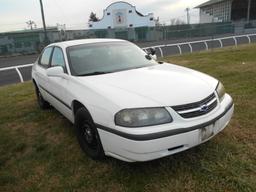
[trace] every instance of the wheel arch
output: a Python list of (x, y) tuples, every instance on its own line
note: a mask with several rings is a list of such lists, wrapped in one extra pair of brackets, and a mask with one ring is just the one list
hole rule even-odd
[(89, 111), (86, 106), (79, 101), (78, 100), (74, 100), (72, 103), (72, 109), (74, 117), (75, 117), (76, 112), (81, 108), (85, 108), (85, 109), (90, 116), (93, 121), (93, 119), (91, 113)]
[(34, 85), (38, 88), (37, 84), (34, 78), (33, 77), (32, 81)]

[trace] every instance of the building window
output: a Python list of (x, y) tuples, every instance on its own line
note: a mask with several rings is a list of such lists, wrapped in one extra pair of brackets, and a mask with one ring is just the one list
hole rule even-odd
[(89, 27), (92, 27), (92, 24), (90, 24)]
[(110, 12), (108, 12), (107, 15), (110, 15)]
[(132, 10), (129, 10), (129, 13), (132, 13)]
[(111, 29), (111, 26), (108, 26), (108, 29)]
[(152, 17), (151, 16), (150, 21), (153, 21), (155, 19)]
[(133, 24), (130, 24), (129, 27), (133, 27)]

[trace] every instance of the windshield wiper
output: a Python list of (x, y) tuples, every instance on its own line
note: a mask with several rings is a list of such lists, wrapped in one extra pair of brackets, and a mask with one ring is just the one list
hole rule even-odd
[(87, 76), (100, 75), (109, 73), (111, 72), (106, 72), (96, 71), (94, 72), (93, 72), (85, 74), (80, 74), (76, 76)]

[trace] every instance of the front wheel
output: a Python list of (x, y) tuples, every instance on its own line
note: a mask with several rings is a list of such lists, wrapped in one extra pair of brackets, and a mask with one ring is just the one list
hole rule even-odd
[(83, 151), (93, 159), (95, 160), (99, 160), (104, 158), (104, 152), (100, 139), (98, 132), (94, 123), (88, 111), (84, 108), (79, 108), (75, 115), (75, 129), (77, 138), (80, 145)]

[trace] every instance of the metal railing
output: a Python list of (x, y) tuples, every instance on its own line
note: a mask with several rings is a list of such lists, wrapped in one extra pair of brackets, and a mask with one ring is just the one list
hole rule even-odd
[(14, 70), (12, 69), (16, 70), (17, 73), (22, 84), (24, 81), (24, 79), (19, 69), (20, 68), (24, 68), (33, 66), (33, 64), (25, 64), (23, 65), (14, 66), (10, 67), (0, 68), (0, 72), (3, 71)]
[[(164, 55), (163, 48), (176, 46), (178, 48), (180, 56), (181, 54), (182, 56), (183, 52), (181, 46), (184, 45), (188, 45), (189, 48), (191, 53), (195, 52), (194, 51), (193, 48), (193, 44), (199, 43), (203, 43), (204, 45), (204, 50), (209, 50), (209, 44), (207, 44), (214, 41), (218, 41), (219, 43), (219, 48), (223, 48), (224, 47), (223, 40), (225, 40), (229, 39), (233, 40), (235, 46), (239, 45), (238, 44), (238, 38), (241, 38), (246, 37), (248, 40), (249, 45), (250, 43), (254, 42), (252, 38), (253, 37), (255, 37), (255, 43), (256, 41), (256, 33), (254, 34), (250, 34), (234, 36), (225, 37), (221, 38), (209, 39), (197, 41), (184, 42), (180, 43), (170, 44), (166, 44), (158, 45), (147, 47), (141, 48), (146, 51), (147, 49), (152, 48), (158, 49), (161, 57), (167, 56), (168, 55)], [(12, 69), (16, 70), (20, 80), (20, 82), (24, 82), (24, 79), (20, 70), (20, 68), (23, 68), (30, 67), (34, 64), (24, 64), (26, 65), (22, 65), (14, 66), (10, 67), (0, 68), (0, 72), (3, 71), (14, 70)]]
[(234, 45), (237, 46), (238, 44), (238, 38), (241, 38), (246, 37), (248, 40), (248, 44), (252, 43), (252, 37), (255, 36), (256, 38), (256, 33), (254, 34), (249, 34), (243, 35), (231, 36), (220, 38), (215, 38), (203, 40), (186, 42), (171, 44), (165, 44), (152, 46), (148, 47), (144, 47), (143, 50), (146, 50), (150, 48), (154, 48), (159, 50), (160, 54), (161, 57), (168, 56), (163, 54), (163, 48), (176, 46), (178, 48), (180, 56), (181, 55), (183, 54), (181, 47), (183, 45), (188, 45), (190, 49), (190, 52), (193, 53), (193, 44), (202, 43), (205, 45), (205, 50), (209, 50), (209, 44), (207, 43), (210, 43), (214, 41), (218, 41), (220, 46), (219, 47), (219, 48), (223, 48), (224, 47), (223, 42), (223, 40), (225, 40), (229, 39), (234, 41)]

